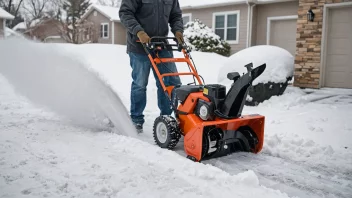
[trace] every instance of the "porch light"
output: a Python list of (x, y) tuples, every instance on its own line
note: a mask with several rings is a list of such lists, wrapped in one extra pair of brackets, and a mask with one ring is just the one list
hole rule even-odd
[(310, 8), (309, 11), (307, 13), (307, 17), (309, 21), (314, 21), (314, 17), (315, 15)]

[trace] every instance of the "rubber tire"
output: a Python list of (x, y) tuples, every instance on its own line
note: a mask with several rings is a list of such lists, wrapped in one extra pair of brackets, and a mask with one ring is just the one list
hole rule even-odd
[[(156, 144), (162, 148), (172, 149), (176, 146), (179, 141), (179, 140), (181, 137), (180, 131), (177, 124), (176, 120), (171, 116), (167, 116), (163, 115), (165, 116), (160, 116), (155, 119), (153, 129), (153, 137)], [(164, 123), (167, 129), (167, 138), (165, 142), (166, 143), (161, 143), (158, 138), (156, 132), (157, 125), (161, 122)]]

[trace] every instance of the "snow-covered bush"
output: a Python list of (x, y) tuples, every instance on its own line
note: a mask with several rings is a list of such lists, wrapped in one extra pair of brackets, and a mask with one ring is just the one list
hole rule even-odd
[(227, 42), (223, 40), (217, 35), (207, 26), (198, 19), (193, 20), (195, 21), (188, 22), (185, 26), (184, 35), (185, 41), (189, 46), (192, 50), (204, 52), (212, 52), (225, 56), (229, 56), (231, 47), (230, 46)]
[(253, 86), (250, 88), (246, 103), (248, 105), (256, 105), (274, 96), (282, 95), (293, 76), (294, 72), (294, 57), (286, 50), (279, 47), (267, 45), (261, 45), (259, 46), (255, 46), (244, 49), (230, 56), (223, 66), (220, 70), (218, 78), (218, 82), (225, 85), (229, 89), (233, 81), (227, 80), (227, 73), (232, 72), (237, 72), (241, 75), (247, 72), (246, 64), (253, 63), (253, 69), (265, 63), (266, 67), (265, 71), (255, 80), (253, 82)]

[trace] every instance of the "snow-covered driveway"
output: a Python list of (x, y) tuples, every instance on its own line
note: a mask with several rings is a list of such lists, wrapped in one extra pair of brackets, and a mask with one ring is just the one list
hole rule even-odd
[[(0, 70), (0, 197), (218, 197), (288, 197), (329, 197), (352, 198), (352, 90), (328, 89), (304, 91), (296, 88), (289, 88), (283, 96), (275, 97), (256, 107), (245, 107), (244, 113), (259, 113), (266, 116), (265, 140), (263, 151), (257, 155), (242, 153), (238, 153), (221, 158), (205, 161), (201, 164), (185, 159), (181, 141), (178, 145), (175, 152), (161, 149), (153, 145), (152, 132), (152, 123), (158, 114), (155, 83), (151, 74), (148, 90), (148, 106), (146, 110), (147, 120), (144, 133), (136, 139), (98, 130), (83, 128), (68, 123), (51, 111), (37, 106), (14, 91), (13, 86), (2, 76)], [(120, 96), (124, 104), (128, 109), (129, 103), (130, 70), (124, 46), (96, 45), (59, 45), (61, 49), (67, 50), (70, 56), (85, 61), (89, 67), (98, 72)], [(16, 50), (21, 54), (29, 54), (34, 57), (19, 65), (10, 65), (14, 68), (27, 69), (27, 65), (37, 65), (43, 68), (43, 72), (54, 72), (50, 66), (67, 68), (79, 80), (92, 80), (73, 70), (73, 65), (57, 65), (63, 62), (49, 52), (35, 55), (33, 46), (16, 43), (22, 47)], [(54, 87), (59, 90), (68, 89), (61, 93), (77, 97), (75, 110), (85, 110), (87, 102), (85, 98), (89, 92), (74, 92), (67, 82), (76, 80), (62, 77), (63, 85), (55, 84), (49, 78), (46, 82), (41, 81), (48, 74), (31, 72), (39, 78), (27, 78), (42, 87)], [(217, 64), (221, 64), (223, 58), (213, 54), (193, 53), (198, 70), (208, 83), (216, 83), (218, 69)], [(13, 51), (0, 43), (0, 61), (3, 54), (8, 55)], [(41, 65), (42, 61), (37, 61), (43, 57), (52, 61), (52, 65)], [(47, 104), (56, 104), (64, 108), (71, 104), (62, 104), (58, 100)], [(42, 102), (51, 98), (44, 93)], [(12, 81), (21, 81), (13, 75)], [(20, 55), (15, 62), (21, 63)], [(96, 95), (107, 96), (101, 92)], [(105, 102), (104, 98), (95, 97)], [(27, 84), (21, 84), (23, 89)]]
[[(237, 174), (249, 170), (253, 170), (263, 185), (286, 193), (290, 196), (295, 196), (305, 198), (335, 197), (346, 198), (352, 197), (352, 119), (352, 90), (324, 89), (318, 91), (312, 90), (306, 90), (309, 94), (295, 88), (288, 88), (285, 95), (279, 97), (275, 97), (258, 107), (245, 107), (245, 113), (259, 113), (266, 116), (265, 141), (263, 151), (258, 155), (247, 153), (238, 153), (228, 156), (203, 162), (220, 168), (231, 174)], [(185, 156), (181, 142), (176, 149), (179, 154)], [(152, 139), (151, 133), (152, 129), (150, 124), (148, 134), (145, 140), (147, 141)], [(151, 116), (149, 123), (154, 120)]]

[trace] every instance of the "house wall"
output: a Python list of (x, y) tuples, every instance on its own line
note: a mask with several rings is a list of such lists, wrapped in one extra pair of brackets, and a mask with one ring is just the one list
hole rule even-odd
[[(321, 50), (323, 25), (324, 5), (327, 4), (345, 2), (352, 2), (352, 0), (322, 0), (318, 1), (314, 0), (299, 0), (298, 18), (297, 27), (297, 33), (295, 65), (294, 86), (309, 88), (320, 88), (321, 72)], [(307, 21), (307, 17), (306, 13), (310, 8), (315, 14), (315, 18), (313, 22)]]
[(257, 5), (252, 8), (253, 9), (252, 12), (252, 28), (251, 32), (252, 30), (251, 35), (251, 46), (252, 46), (256, 45), (257, 39), (257, 14), (258, 16), (257, 12), (258, 14), (257, 9)]
[[(267, 32), (267, 17), (282, 16), (297, 15), (298, 8), (299, 2), (297, 1), (291, 1), (293, 2), (272, 3), (270, 4), (256, 5), (256, 14), (255, 12), (256, 18), (252, 17), (255, 22), (252, 22), (256, 24), (256, 28), (253, 29), (253, 32), (256, 32), (255, 38), (256, 38), (254, 43), (251, 44), (260, 45), (264, 45), (266, 44)], [(252, 36), (254, 36), (253, 33)]]
[(117, 44), (126, 45), (127, 43), (126, 36), (127, 32), (126, 34), (126, 28), (119, 22), (115, 22), (115, 30), (114, 34), (115, 38), (114, 43)]
[(0, 38), (4, 37), (4, 28), (3, 30), (4, 26), (3, 28), (4, 21), (5, 20), (0, 18)]
[(184, 9), (182, 10), (183, 14), (190, 13), (192, 13), (192, 20), (197, 19), (195, 18), (199, 19), (205, 24), (209, 27), (212, 28), (213, 22), (213, 13), (218, 12), (234, 11), (239, 10), (240, 12), (239, 35), (239, 43), (237, 44), (231, 44), (231, 54), (243, 49), (246, 48), (247, 36), (247, 26), (248, 6), (245, 4), (239, 4), (241, 5), (236, 5), (217, 7), (210, 8), (194, 9)]
[(49, 21), (44, 21), (31, 29), (29, 31), (27, 34), (30, 38), (34, 38), (38, 40), (43, 41), (48, 37), (53, 36), (59, 36), (61, 35), (60, 26), (59, 22), (57, 22), (53, 20), (47, 20)]
[[(111, 44), (112, 42), (112, 22), (106, 17), (99, 12), (97, 10), (97, 14), (95, 17), (94, 14), (95, 11), (93, 11), (87, 16), (86, 20), (94, 23), (95, 28), (95, 32), (98, 34), (97, 37), (97, 41), (98, 43), (102, 43)], [(100, 27), (101, 23), (108, 23), (109, 25), (109, 33), (108, 38), (101, 38), (100, 35)]]

